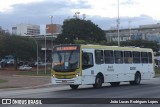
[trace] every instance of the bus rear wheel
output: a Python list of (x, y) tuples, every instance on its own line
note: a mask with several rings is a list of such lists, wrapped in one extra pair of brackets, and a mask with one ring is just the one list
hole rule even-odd
[(119, 86), (120, 82), (111, 82), (111, 84), (110, 82), (111, 86)]
[(130, 84), (133, 85), (139, 85), (141, 80), (141, 76), (140, 73), (136, 73), (135, 76), (135, 80), (134, 81), (130, 81)]
[(76, 90), (79, 86), (80, 85), (70, 85), (71, 89)]
[(101, 88), (102, 86), (103, 81), (101, 76), (99, 75), (97, 75), (95, 80), (95, 84), (93, 84), (93, 87), (96, 88)]

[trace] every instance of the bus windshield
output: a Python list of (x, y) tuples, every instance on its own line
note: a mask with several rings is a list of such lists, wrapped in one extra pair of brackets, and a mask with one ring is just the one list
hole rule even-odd
[(66, 51), (54, 51), (53, 53), (52, 60), (53, 58), (52, 69), (53, 69), (58, 72), (58, 71), (62, 71), (64, 72), (66, 71), (71, 72), (77, 69), (78, 67), (79, 69), (79, 64), (80, 60), (79, 55), (79, 51), (75, 50), (68, 50)]

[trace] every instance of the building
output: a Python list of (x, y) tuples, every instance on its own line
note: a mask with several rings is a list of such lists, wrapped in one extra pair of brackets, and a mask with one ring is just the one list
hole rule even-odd
[(0, 34), (7, 34), (5, 33), (9, 34), (9, 30), (4, 30), (0, 25)]
[(4, 31), (0, 25), (0, 34), (3, 34), (4, 32)]
[(46, 27), (46, 34), (51, 34), (58, 33), (58, 34), (62, 33), (62, 25), (58, 24), (47, 24)]
[(41, 34), (40, 33), (40, 26), (39, 25), (25, 24), (19, 24), (15, 27), (12, 27), (12, 34), (14, 35), (27, 36), (33, 36)]
[[(120, 41), (135, 40), (141, 39), (144, 40), (148, 40), (160, 42), (160, 23), (156, 23), (158, 24), (141, 25), (139, 27), (135, 28), (124, 29), (120, 29), (119, 32)], [(109, 29), (111, 30), (106, 30), (105, 32), (107, 40), (112, 41), (118, 41), (118, 34), (116, 29)]]

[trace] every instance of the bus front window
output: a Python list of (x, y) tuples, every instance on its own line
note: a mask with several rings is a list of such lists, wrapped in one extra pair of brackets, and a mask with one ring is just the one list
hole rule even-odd
[(52, 60), (53, 58), (52, 69), (54, 69), (56, 71), (73, 71), (77, 69), (78, 67), (79, 69), (79, 51), (75, 51), (71, 50), (73, 51), (59, 51), (53, 52)]

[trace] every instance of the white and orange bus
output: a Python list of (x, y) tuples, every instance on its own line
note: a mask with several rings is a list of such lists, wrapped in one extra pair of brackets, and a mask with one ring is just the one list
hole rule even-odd
[(89, 85), (93, 84), (93, 87), (98, 88), (102, 87), (103, 82), (104, 83), (109, 83), (113, 86), (117, 86), (122, 82), (130, 82), (131, 85), (136, 85), (140, 84), (141, 80), (153, 78), (155, 74), (154, 69), (154, 58), (152, 49), (143, 48), (131, 47), (106, 46), (98, 45), (72, 45), (68, 44), (70, 45), (59, 45), (54, 47), (53, 49), (52, 58), (53, 60), (52, 65), (52, 69), (51, 73), (52, 75), (51, 80), (53, 84), (68, 84), (73, 89), (77, 89), (79, 85), (87, 84)]

